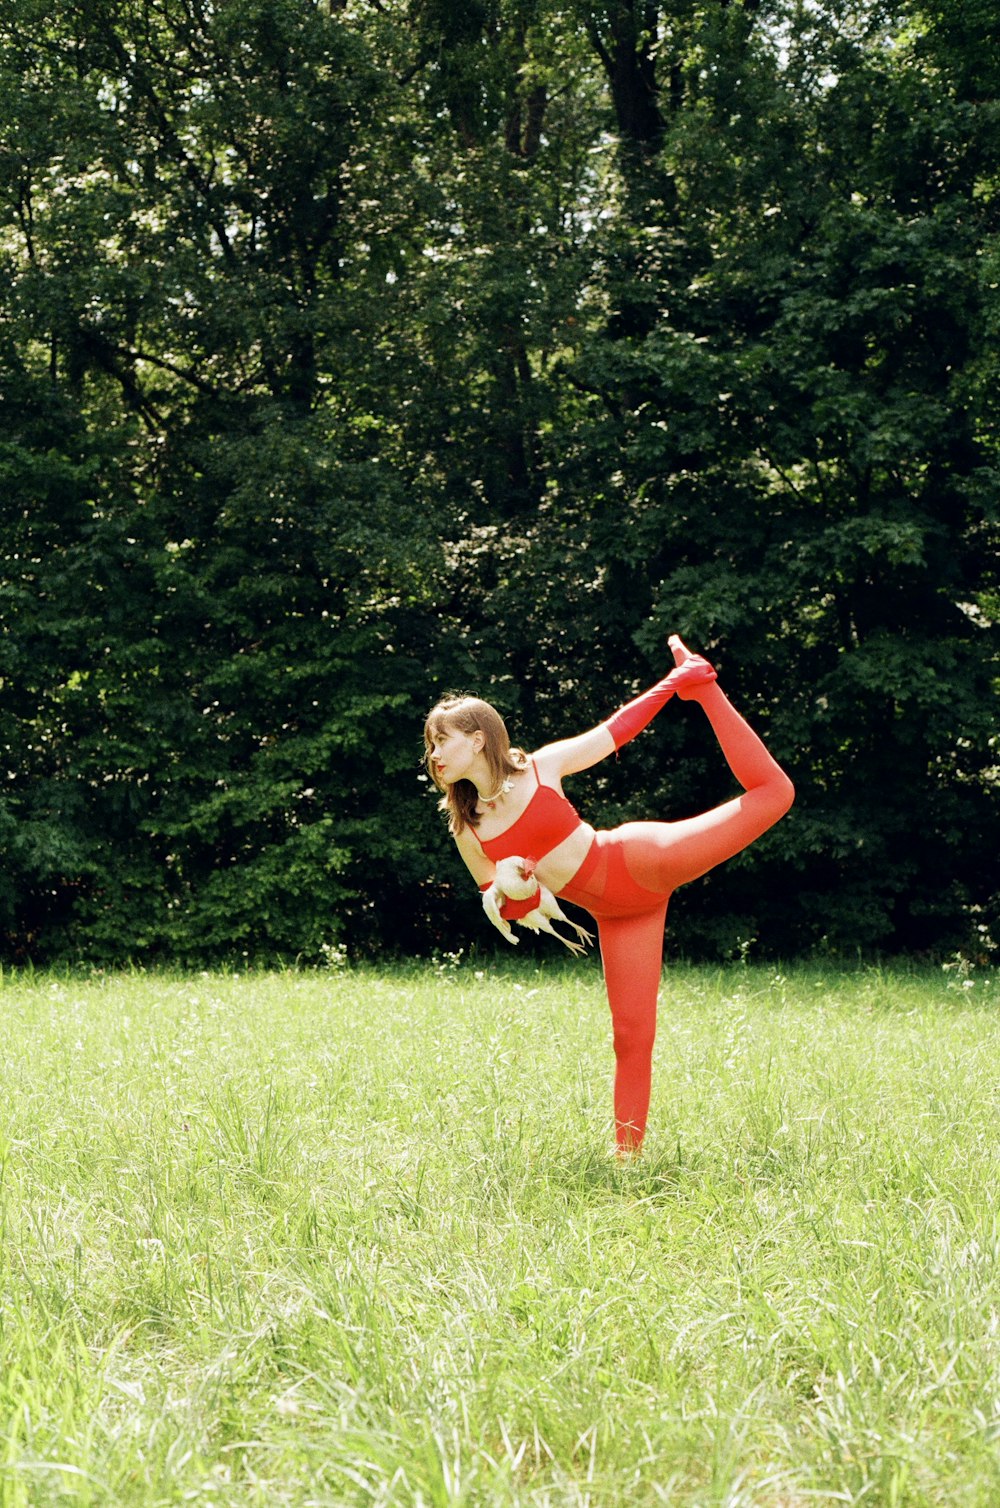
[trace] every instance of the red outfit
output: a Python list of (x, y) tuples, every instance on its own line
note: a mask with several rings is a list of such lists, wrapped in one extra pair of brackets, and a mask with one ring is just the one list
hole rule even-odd
[[(735, 777), (743, 787), (743, 795), (697, 817), (674, 822), (634, 822), (597, 834), (579, 870), (558, 896), (584, 908), (597, 920), (606, 986), (613, 1022), (616, 1071), (614, 1094), (617, 1142), (622, 1148), (640, 1146), (647, 1121), (666, 910), (672, 891), (741, 851), (777, 821), (792, 803), (792, 785), (757, 737), (716, 686), (714, 669), (695, 656), (606, 722), (618, 749), (644, 727), (676, 690), (702, 704)], [(571, 803), (556, 790), (539, 783), (522, 815), (501, 834), (480, 844), (493, 861), (513, 855), (534, 856), (537, 863), (582, 822)]]
[(491, 839), (484, 840), (476, 836), (486, 856), (495, 863), (506, 857), (538, 857), (550, 852), (573, 833), (583, 823), (577, 811), (563, 794), (540, 782), (534, 757), (531, 763), (537, 785), (524, 812), (503, 832)]

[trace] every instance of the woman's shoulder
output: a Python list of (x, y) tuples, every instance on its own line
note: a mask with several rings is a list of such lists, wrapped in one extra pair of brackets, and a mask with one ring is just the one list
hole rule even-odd
[(493, 865), (488, 859), (479, 841), (474, 829), (466, 825), (460, 832), (453, 835), (460, 856), (478, 885), (488, 884), (493, 878)]
[(461, 831), (451, 833), (459, 850), (464, 854), (481, 854), (483, 850), (475, 828), (467, 823), (462, 826)]
[(530, 764), (536, 775), (539, 785), (549, 786), (561, 791), (562, 764), (559, 745), (547, 745), (537, 750), (529, 756)]

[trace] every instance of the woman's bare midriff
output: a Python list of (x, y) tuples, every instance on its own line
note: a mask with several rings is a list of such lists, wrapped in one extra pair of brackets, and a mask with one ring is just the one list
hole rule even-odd
[(595, 831), (589, 824), (583, 823), (571, 835), (537, 862), (535, 872), (539, 881), (557, 895), (576, 875), (588, 853), (595, 837)]

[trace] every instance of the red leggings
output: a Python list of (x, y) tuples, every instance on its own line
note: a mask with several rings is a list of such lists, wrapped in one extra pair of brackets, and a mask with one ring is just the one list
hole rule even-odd
[(675, 822), (636, 822), (598, 833), (578, 873), (558, 894), (590, 912), (597, 920), (605, 981), (612, 1017), (616, 1063), (614, 1102), (618, 1149), (636, 1149), (642, 1144), (648, 1112), (665, 918), (670, 895), (677, 886), (693, 880), (749, 845), (788, 810), (794, 794), (791, 782), (719, 688), (712, 683), (688, 698), (703, 705), (732, 771), (745, 794), (699, 816)]

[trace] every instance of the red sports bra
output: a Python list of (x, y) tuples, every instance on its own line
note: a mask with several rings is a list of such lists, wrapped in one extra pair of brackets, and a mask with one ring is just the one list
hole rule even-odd
[(540, 781), (533, 757), (531, 761), (536, 781), (536, 787), (525, 810), (509, 827), (493, 838), (484, 840), (476, 836), (485, 854), (494, 862), (510, 856), (532, 857), (539, 860), (572, 834), (583, 823), (578, 812), (564, 795)]

